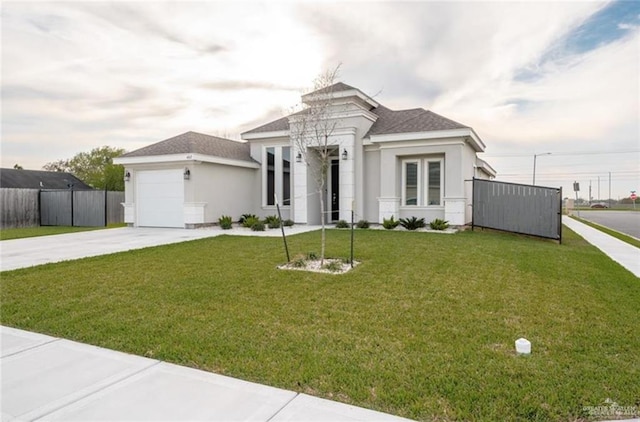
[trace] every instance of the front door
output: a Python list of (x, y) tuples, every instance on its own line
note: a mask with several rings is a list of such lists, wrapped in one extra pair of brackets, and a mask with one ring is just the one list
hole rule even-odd
[(330, 180), (330, 198), (331, 220), (334, 221), (338, 221), (340, 217), (339, 198), (339, 159), (331, 159)]

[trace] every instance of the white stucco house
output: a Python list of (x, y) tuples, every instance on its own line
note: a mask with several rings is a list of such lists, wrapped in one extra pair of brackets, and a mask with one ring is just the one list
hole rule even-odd
[[(330, 101), (333, 112), (327, 117), (337, 122), (327, 142), (333, 147), (324, 196), (328, 221), (349, 220), (352, 208), (357, 218), (380, 223), (386, 218), (424, 217), (427, 222), (437, 218), (448, 220), (452, 225), (464, 225), (471, 221), (472, 178), (494, 179), (496, 172), (477, 156), (486, 146), (472, 128), (423, 109), (390, 110), (358, 89), (338, 82), (328, 89), (303, 95), (302, 102), (311, 104), (319, 99)], [(291, 129), (296, 123), (296, 113), (265, 124), (242, 134), (242, 142), (189, 132), (125, 154), (113, 162), (125, 165), (125, 222), (135, 226), (174, 227), (195, 227), (216, 223), (221, 214), (230, 215), (236, 219), (245, 212), (263, 216), (275, 214), (277, 197), (285, 218), (291, 218), (298, 224), (320, 224), (320, 198), (314, 175), (313, 147), (309, 147), (303, 161), (299, 143), (294, 142)]]

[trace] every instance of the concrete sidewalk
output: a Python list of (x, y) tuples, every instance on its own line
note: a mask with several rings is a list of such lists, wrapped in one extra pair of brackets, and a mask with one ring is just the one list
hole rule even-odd
[(160, 421), (408, 421), (402, 418), (370, 410), (189, 368), (57, 338), (6, 327), (0, 327), (2, 344), (0, 364), (1, 370), (1, 399), (2, 421), (62, 420), (67, 421)]
[[(138, 228), (121, 228), (98, 230), (83, 232), (0, 241), (0, 270), (4, 271), (51, 263), (96, 256), (155, 246), (163, 245), (222, 235), (256, 236), (263, 237), (281, 237), (281, 230), (272, 229), (261, 232), (254, 232), (247, 228), (234, 227), (230, 230), (223, 230), (216, 226), (202, 229)], [(298, 225), (285, 228), (285, 234), (292, 235), (317, 230), (319, 226)]]
[(562, 216), (562, 223), (582, 237), (588, 242), (595, 246), (615, 261), (624, 267), (636, 276), (640, 278), (640, 249), (580, 222), (567, 216)]

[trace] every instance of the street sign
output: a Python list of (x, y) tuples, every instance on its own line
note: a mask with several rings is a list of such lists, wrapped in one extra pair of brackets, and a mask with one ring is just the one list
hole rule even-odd
[(579, 183), (578, 182), (574, 182), (573, 184), (573, 188), (574, 192), (576, 192), (580, 191)]
[(637, 199), (637, 195), (634, 193), (633, 192), (630, 196), (630, 198), (633, 202), (634, 201)]

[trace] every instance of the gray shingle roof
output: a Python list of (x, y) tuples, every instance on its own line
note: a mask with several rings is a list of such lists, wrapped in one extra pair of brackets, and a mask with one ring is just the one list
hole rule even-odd
[(68, 189), (72, 183), (74, 190), (90, 190), (94, 189), (72, 174), (65, 172), (7, 169), (0, 169), (0, 188), (7, 188), (38, 189)]
[(371, 112), (379, 116), (378, 120), (374, 123), (365, 137), (376, 135), (399, 133), (422, 132), (457, 129), (469, 127), (459, 123), (422, 108), (394, 111), (383, 106), (379, 106)]
[[(380, 105), (370, 111), (378, 117), (376, 121), (365, 136), (399, 133), (423, 132), (467, 128), (469, 127), (437, 114), (430, 111), (419, 108), (404, 110), (392, 110)], [(260, 133), (279, 131), (285, 131), (289, 129), (289, 115), (245, 132), (245, 134)], [(325, 89), (312, 92), (315, 94), (329, 91), (334, 92), (357, 89), (343, 83), (339, 82)]]
[(254, 161), (251, 157), (249, 144), (194, 132), (191, 131), (159, 142), (122, 155), (122, 157), (132, 157), (195, 153), (200, 154), (236, 160), (247, 161), (253, 162)]
[(289, 116), (286, 116), (245, 132), (246, 134), (253, 133), (272, 132), (289, 130)]
[(351, 86), (341, 82), (338, 82), (334, 84), (324, 88), (314, 91), (313, 91), (306, 95), (319, 94), (321, 94), (329, 92), (331, 93), (351, 90), (355, 90), (358, 89)]

